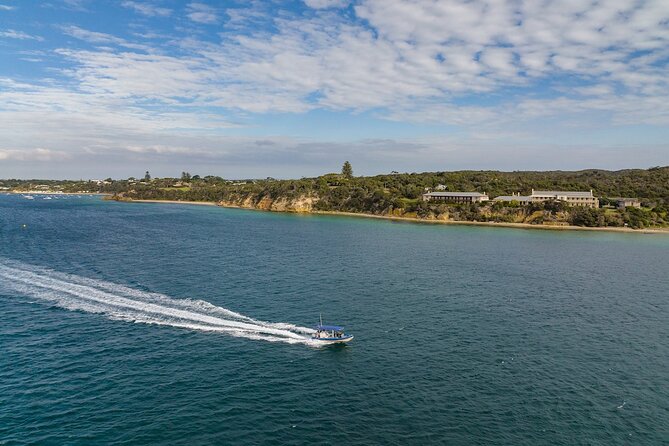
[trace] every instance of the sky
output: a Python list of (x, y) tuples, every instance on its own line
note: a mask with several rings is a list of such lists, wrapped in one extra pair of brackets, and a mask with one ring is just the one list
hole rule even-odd
[(338, 171), (345, 160), (351, 161), (355, 174), (457, 170), (555, 170), (644, 168), (669, 164), (669, 0), (347, 0), (184, 1), (172, 0), (0, 0), (0, 178), (125, 178), (150, 172), (154, 176), (179, 176), (182, 171), (233, 178), (296, 178)]

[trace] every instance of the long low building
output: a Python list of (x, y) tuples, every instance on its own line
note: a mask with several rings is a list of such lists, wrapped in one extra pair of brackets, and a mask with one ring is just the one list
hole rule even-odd
[(618, 208), (623, 210), (627, 208), (628, 207), (640, 208), (641, 206), (639, 199), (635, 198), (619, 198), (617, 199), (616, 200), (616, 204)]
[[(599, 207), (599, 200), (593, 195), (593, 191), (542, 191), (533, 189), (530, 195), (513, 194), (509, 196), (499, 196), (494, 198), (494, 202), (517, 202), (518, 204), (525, 205), (535, 202), (560, 201), (567, 203), (572, 206), (582, 206), (595, 208)], [(437, 201), (449, 203), (475, 203), (485, 202), (489, 200), (487, 193), (472, 192), (429, 192), (422, 195), (424, 201)]]
[(482, 194), (478, 192), (429, 192), (422, 195), (424, 201), (438, 201), (452, 203), (471, 203), (484, 202), (490, 200), (486, 193)]
[(588, 192), (584, 191), (536, 191), (532, 188), (532, 193), (528, 195), (513, 194), (510, 196), (499, 196), (494, 198), (494, 202), (505, 202), (507, 203), (516, 202), (522, 205), (526, 205), (535, 202), (543, 202), (552, 200), (565, 202), (572, 206), (583, 206), (596, 208), (599, 207), (599, 200), (593, 196), (592, 190)]
[(593, 194), (593, 190), (587, 191), (535, 191), (533, 188), (530, 197), (531, 202), (540, 202), (554, 200), (565, 202), (572, 206), (582, 206), (595, 208), (599, 208), (599, 200)]

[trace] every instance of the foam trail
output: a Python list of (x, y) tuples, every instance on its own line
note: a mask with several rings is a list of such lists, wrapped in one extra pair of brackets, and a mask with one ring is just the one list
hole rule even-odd
[(32, 297), (51, 302), (60, 307), (72, 310), (103, 314), (111, 319), (205, 331), (226, 333), (235, 336), (259, 340), (315, 345), (307, 335), (313, 333), (312, 329), (285, 323), (263, 322), (202, 300), (186, 299), (175, 299), (162, 294), (146, 292), (114, 283), (59, 272), (36, 266), (0, 259), (0, 289), (5, 288)]

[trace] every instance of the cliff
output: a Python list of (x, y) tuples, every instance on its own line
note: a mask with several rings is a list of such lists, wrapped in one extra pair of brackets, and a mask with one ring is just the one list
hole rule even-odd
[(274, 199), (268, 196), (260, 196), (249, 195), (247, 196), (239, 196), (231, 199), (227, 199), (216, 201), (220, 206), (281, 212), (285, 212), (308, 213), (314, 211), (314, 205), (318, 202), (319, 198), (315, 196), (279, 197)]

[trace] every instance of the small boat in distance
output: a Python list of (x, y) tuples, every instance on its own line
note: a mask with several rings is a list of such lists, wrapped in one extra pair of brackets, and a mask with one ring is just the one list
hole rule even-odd
[(321, 314), (320, 324), (315, 327), (316, 331), (312, 336), (312, 340), (313, 340), (320, 344), (326, 345), (350, 342), (355, 337), (352, 335), (348, 335), (344, 333), (344, 327), (333, 325), (324, 325), (322, 321), (322, 316)]

